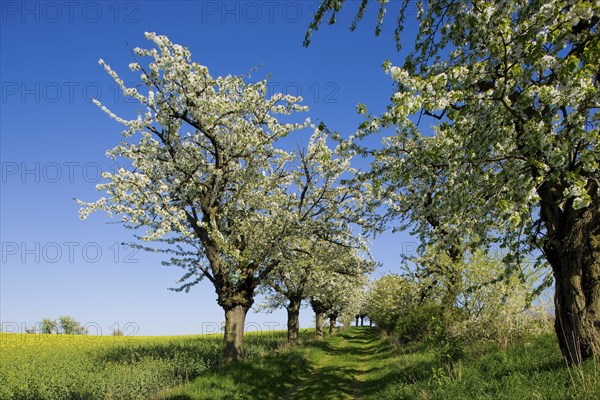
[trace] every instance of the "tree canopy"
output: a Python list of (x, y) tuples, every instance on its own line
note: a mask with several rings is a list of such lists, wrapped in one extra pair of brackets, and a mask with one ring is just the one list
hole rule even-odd
[(120, 218), (124, 226), (134, 230), (138, 239), (149, 244), (136, 244), (146, 250), (163, 252), (171, 257), (164, 263), (185, 269), (176, 291), (187, 290), (205, 278), (213, 284), (219, 305), (225, 310), (225, 363), (241, 358), (245, 316), (254, 301), (256, 291), (277, 270), (286, 277), (295, 268), (307, 264), (300, 259), (310, 253), (302, 244), (322, 242), (351, 253), (363, 243), (351, 231), (348, 221), (360, 206), (360, 191), (341, 184), (340, 176), (349, 172), (349, 157), (335, 156), (327, 144), (327, 135), (317, 127), (306, 152), (286, 151), (278, 146), (278, 141), (294, 131), (309, 127), (310, 121), (281, 123), (276, 116), (292, 120), (290, 114), (308, 109), (298, 104), (302, 98), (278, 93), (268, 94), (267, 80), (246, 84), (247, 76), (212, 77), (206, 67), (192, 60), (190, 51), (162, 36), (147, 32), (146, 37), (156, 47), (148, 49), (134, 48), (135, 57), (151, 59), (145, 64), (138, 60), (128, 66), (133, 71), (139, 71), (142, 85), (130, 88), (104, 60), (99, 61), (125, 94), (137, 101), (143, 110), (133, 120), (119, 117), (95, 99), (96, 104), (112, 118), (126, 127), (120, 144), (106, 153), (111, 158), (128, 160), (130, 167), (102, 175), (107, 181), (96, 187), (107, 195), (94, 202), (79, 201), (81, 219), (100, 209)]
[[(413, 50), (399, 66), (389, 60), (383, 65), (395, 84), (388, 109), (380, 115), (372, 115), (360, 104), (359, 111), (367, 116), (358, 133), (351, 138), (348, 147), (373, 156), (372, 169), (368, 175), (377, 199), (387, 208), (385, 221), (399, 220), (398, 228), (411, 227), (425, 245), (442, 241), (448, 250), (460, 243), (484, 247), (496, 242), (509, 251), (507, 261), (519, 260), (519, 255), (539, 249), (552, 268), (556, 287), (556, 329), (564, 356), (572, 363), (600, 352), (600, 175), (599, 171), (600, 39), (598, 32), (600, 9), (596, 1), (434, 1), (416, 1), (419, 30)], [(326, 0), (321, 3), (306, 38), (330, 14), (332, 23), (344, 0)], [(383, 148), (379, 150), (360, 148), (360, 138), (381, 131)], [(402, 1), (396, 34), (402, 30), (408, 1)], [(380, 2), (378, 33), (385, 13), (392, 3)], [(355, 22), (361, 19), (369, 0), (361, 3)]]

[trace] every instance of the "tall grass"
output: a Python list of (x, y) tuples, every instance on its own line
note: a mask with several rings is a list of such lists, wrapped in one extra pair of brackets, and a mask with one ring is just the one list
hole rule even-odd
[(380, 399), (508, 399), (519, 400), (523, 399), (590, 400), (600, 399), (600, 371), (595, 361), (591, 360), (580, 365), (571, 367), (566, 366), (561, 354), (554, 334), (547, 333), (539, 335), (533, 335), (508, 345), (505, 349), (496, 344), (482, 342), (465, 345), (459, 357), (448, 359), (440, 356), (445, 350), (430, 346), (411, 349), (407, 347), (387, 362), (390, 367), (386, 368), (385, 377), (389, 383), (372, 392), (367, 398)]

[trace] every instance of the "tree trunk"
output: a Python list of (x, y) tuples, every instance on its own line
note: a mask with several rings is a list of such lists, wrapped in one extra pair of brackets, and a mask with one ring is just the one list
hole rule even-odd
[(577, 364), (594, 356), (600, 356), (600, 206), (597, 194), (591, 205), (582, 210), (575, 210), (567, 204), (564, 210), (558, 207), (558, 202), (551, 203), (553, 191), (543, 187), (539, 191), (542, 201), (541, 214), (548, 232), (548, 237), (543, 247), (547, 260), (552, 268), (555, 281), (555, 329), (563, 356), (568, 364)]
[(316, 312), (315, 314), (315, 318), (316, 322), (315, 327), (316, 339), (319, 340), (323, 339), (324, 335), (323, 329), (324, 321), (324, 313), (322, 312)]
[(293, 346), (298, 345), (299, 323), (300, 301), (290, 300), (290, 301), (287, 307), (287, 314), (288, 318), (287, 322), (288, 338), (288, 343)]
[(312, 298), (311, 299), (310, 303), (312, 308), (315, 313), (315, 334), (316, 340), (321, 340), (324, 336), (323, 328), (326, 309), (322, 303)]
[(225, 323), (224, 342), (223, 363), (227, 364), (238, 361), (240, 360), (243, 354), (243, 339), (245, 319), (249, 307), (241, 305), (236, 305), (231, 308), (225, 310)]
[(343, 321), (343, 325), (342, 329), (344, 330), (348, 329), (351, 325), (351, 317), (350, 319), (346, 319)]
[(360, 319), (360, 326), (363, 327), (364, 325), (364, 316), (361, 316)]
[(439, 271), (444, 271), (446, 286), (441, 303), (442, 325), (443, 331), (442, 333), (443, 337), (447, 337), (456, 319), (456, 304), (461, 284), (461, 273), (458, 269), (457, 265), (463, 258), (463, 253), (457, 246), (453, 246), (447, 253), (452, 263), (451, 265), (444, 267), (439, 267)]
[(336, 324), (337, 316), (333, 316), (333, 315), (329, 317), (329, 334), (332, 335), (333, 335), (334, 331), (334, 328)]
[(360, 316), (358, 314), (356, 317), (356, 326), (359, 326), (359, 320)]
[(574, 249), (566, 243), (548, 243), (544, 248), (549, 262), (552, 267), (555, 280), (555, 329), (563, 356), (569, 364), (579, 363), (595, 355), (600, 355), (600, 235), (586, 237), (580, 237), (581, 241)]

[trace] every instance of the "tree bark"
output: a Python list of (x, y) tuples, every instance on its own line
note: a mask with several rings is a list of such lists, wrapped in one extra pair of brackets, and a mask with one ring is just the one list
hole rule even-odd
[(243, 305), (236, 305), (231, 308), (225, 310), (225, 321), (224, 344), (223, 363), (228, 364), (234, 362), (239, 361), (243, 355), (243, 341), (244, 327), (246, 315), (249, 308)]
[(315, 334), (316, 340), (322, 340), (324, 336), (323, 327), (324, 323), (324, 319), (326, 310), (323, 304), (320, 302), (311, 298), (310, 304), (312, 308), (315, 313)]
[(291, 299), (287, 307), (287, 317), (288, 343), (293, 346), (298, 345), (299, 327), (299, 317), (300, 307), (301, 301)]
[(323, 327), (324, 323), (324, 313), (322, 312), (316, 312), (315, 314), (315, 318), (316, 322), (315, 327), (316, 339), (319, 340), (323, 339), (324, 335)]
[(544, 248), (549, 262), (552, 267), (555, 280), (555, 329), (563, 355), (568, 364), (579, 363), (596, 355), (600, 355), (600, 235), (585, 238), (580, 237), (576, 246), (570, 246), (566, 243), (548, 243)]
[(544, 252), (553, 272), (555, 280), (555, 329), (563, 356), (568, 364), (577, 364), (594, 356), (600, 356), (600, 203), (596, 194), (591, 205), (582, 210), (575, 210), (567, 205), (561, 209), (553, 199), (554, 190), (543, 184), (539, 192), (542, 200), (541, 214), (549, 235), (543, 245)]
[(359, 320), (360, 316), (358, 315), (356, 315), (356, 325), (354, 326), (359, 326)]
[(335, 324), (336, 326), (337, 315), (330, 315), (329, 318), (329, 334), (333, 336)]

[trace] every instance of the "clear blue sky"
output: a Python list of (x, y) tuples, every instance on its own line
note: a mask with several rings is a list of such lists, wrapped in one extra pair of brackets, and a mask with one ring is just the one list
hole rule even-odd
[[(2, 254), (0, 279), (0, 319), (6, 330), (67, 314), (88, 325), (92, 334), (99, 329), (106, 335), (117, 324), (128, 333), (151, 335), (190, 334), (210, 331), (223, 320), (223, 313), (216, 303), (216, 296), (210, 282), (203, 282), (187, 294), (168, 291), (182, 274), (175, 267), (162, 267), (160, 256), (134, 252), (118, 244), (133, 240), (132, 232), (112, 223), (104, 214), (97, 213), (84, 222), (79, 219), (74, 197), (92, 201), (102, 195), (94, 189), (99, 180), (99, 171), (113, 168), (103, 152), (119, 143), (121, 127), (87, 100), (95, 96), (119, 114), (136, 112), (136, 105), (125, 101), (97, 60), (102, 58), (127, 79), (127, 66), (132, 60), (129, 48), (150, 46), (144, 38), (145, 30), (167, 35), (174, 42), (188, 46), (195, 60), (209, 67), (212, 75), (243, 74), (260, 65), (256, 79), (271, 74), (272, 89), (302, 95), (312, 120), (322, 120), (345, 135), (353, 133), (361, 120), (355, 110), (356, 103), (365, 103), (373, 113), (383, 111), (392, 89), (391, 80), (380, 68), (386, 58), (400, 64), (404, 56), (395, 51), (392, 35), (395, 14), (388, 15), (382, 36), (374, 37), (375, 9), (371, 9), (355, 33), (347, 31), (359, 1), (348, 1), (338, 26), (323, 26), (315, 35), (308, 50), (301, 45), (317, 1), (196, 1), (1, 2), (0, 58), (1, 210), (0, 214)], [(377, 273), (399, 271), (401, 253), (412, 252), (417, 242), (406, 234), (386, 234), (373, 241), (373, 254), (383, 265)], [(247, 321), (249, 330), (285, 327), (285, 314), (282, 310), (269, 314), (250, 312)], [(312, 325), (313, 315), (308, 308), (301, 314), (301, 326)]]

